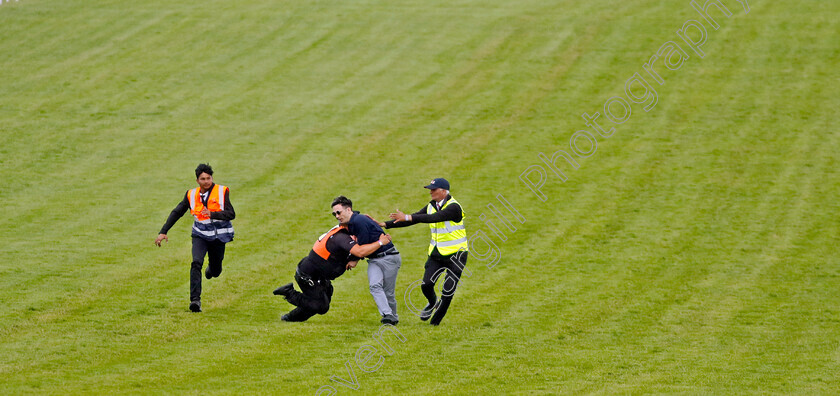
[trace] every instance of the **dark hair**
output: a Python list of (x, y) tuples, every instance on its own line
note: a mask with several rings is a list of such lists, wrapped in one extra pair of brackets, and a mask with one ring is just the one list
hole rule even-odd
[(207, 173), (207, 174), (212, 176), (213, 175), (213, 171), (212, 167), (208, 164), (199, 164), (195, 170), (196, 179), (197, 178), (199, 178), (202, 173)]
[(336, 198), (335, 198), (332, 203), (330, 207), (332, 207), (339, 204), (345, 207), (353, 208), (352, 207), (352, 201), (344, 196), (340, 196)]

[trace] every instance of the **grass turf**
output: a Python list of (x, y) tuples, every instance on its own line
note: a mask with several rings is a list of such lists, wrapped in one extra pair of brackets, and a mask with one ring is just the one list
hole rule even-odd
[[(0, 390), (4, 393), (313, 393), (329, 384), (342, 394), (769, 393), (833, 393), (838, 387), (839, 280), (837, 215), (838, 85), (837, 3), (821, 1), (751, 2), (748, 15), (735, 0), (723, 0), (734, 16), (716, 18), (722, 28), (709, 29), (703, 60), (684, 45), (689, 57), (678, 71), (659, 68), (665, 84), (653, 84), (659, 103), (648, 113), (634, 102), (629, 120), (617, 126), (612, 138), (600, 137), (594, 155), (578, 159), (580, 169), (562, 168), (570, 179), (563, 184), (549, 171), (541, 202), (518, 177), (530, 166), (541, 164), (538, 154), (569, 148), (570, 135), (585, 127), (581, 113), (602, 112), (606, 99), (624, 94), (624, 82), (636, 72), (653, 82), (641, 67), (667, 41), (681, 42), (675, 33), (687, 19), (702, 20), (687, 2), (455, 1), (264, 2), (260, 1), (23, 1), (0, 4), (0, 197), (8, 214), (0, 251)], [(410, 317), (401, 300), (401, 341), (375, 372), (365, 373), (353, 362), (359, 348), (375, 343), (378, 319), (366, 285), (365, 264), (338, 279), (331, 312), (298, 325), (278, 321), (290, 306), (270, 293), (288, 280), (315, 237), (333, 225), (327, 207), (334, 195), (347, 194), (361, 210), (383, 219), (393, 209), (418, 210), (428, 198), (421, 186), (437, 175), (447, 177), (468, 214), (468, 233), (486, 232), (502, 254), (492, 270), (474, 256), (443, 325), (435, 328)], [(222, 278), (204, 282), (204, 314), (188, 313), (189, 218), (181, 219), (162, 250), (151, 243), (168, 212), (194, 183), (191, 169), (204, 160), (215, 166), (217, 182), (231, 187), (237, 240), (228, 247)], [(421, 226), (392, 231), (404, 260), (398, 283), (399, 296), (421, 276), (428, 230)], [(500, 192), (526, 219), (503, 242), (480, 218)], [(348, 379), (347, 360), (360, 384), (355, 391), (330, 380), (332, 375)]]

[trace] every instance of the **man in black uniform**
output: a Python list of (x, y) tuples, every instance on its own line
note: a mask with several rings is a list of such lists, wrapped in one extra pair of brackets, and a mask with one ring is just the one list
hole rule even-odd
[(390, 243), (391, 237), (384, 233), (380, 235), (378, 241), (364, 245), (358, 245), (345, 226), (337, 226), (320, 237), (308, 254), (299, 262), (294, 278), (302, 292), (297, 292), (291, 282), (274, 290), (274, 295), (281, 295), (296, 308), (281, 317), (282, 321), (295, 322), (302, 322), (317, 314), (323, 315), (328, 311), (333, 291), (331, 281), (340, 276), (347, 270), (354, 268), (361, 257), (365, 257), (371, 254), (381, 247)]
[(230, 200), (229, 189), (225, 186), (215, 184), (213, 180), (213, 170), (208, 164), (199, 164), (195, 171), (198, 188), (188, 190), (181, 202), (173, 209), (154, 242), (160, 248), (162, 240), (168, 241), (167, 233), (174, 224), (189, 210), (195, 219), (192, 229), (192, 259), (190, 275), (190, 301), (189, 309), (193, 312), (201, 312), (201, 271), (205, 256), (209, 256), (209, 262), (205, 275), (207, 279), (219, 276), (222, 271), (222, 263), (225, 251), (225, 244), (233, 240), (234, 232), (231, 222), (235, 217), (235, 212)]

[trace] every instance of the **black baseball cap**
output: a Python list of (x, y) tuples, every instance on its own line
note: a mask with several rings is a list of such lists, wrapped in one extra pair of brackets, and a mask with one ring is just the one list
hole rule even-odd
[(443, 189), (448, 190), (450, 189), (450, 185), (448, 181), (446, 179), (442, 178), (435, 178), (435, 179), (431, 181), (429, 185), (425, 186), (425, 188), (430, 189), (442, 188)]

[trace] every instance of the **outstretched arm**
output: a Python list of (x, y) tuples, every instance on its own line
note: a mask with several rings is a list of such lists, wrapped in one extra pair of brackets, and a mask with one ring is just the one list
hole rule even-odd
[(449, 205), (444, 209), (432, 214), (428, 214), (424, 213), (420, 214), (409, 215), (410, 220), (416, 223), (436, 223), (446, 221), (460, 222), (463, 218), (462, 209), (458, 203), (454, 203)]
[(391, 213), (389, 216), (392, 220), (385, 222), (384, 228), (396, 228), (410, 226), (419, 222), (413, 220), (413, 216), (418, 215), (425, 215), (427, 212), (427, 206), (424, 206), (423, 208), (411, 215), (407, 215), (399, 210), (396, 211), (396, 213)]

